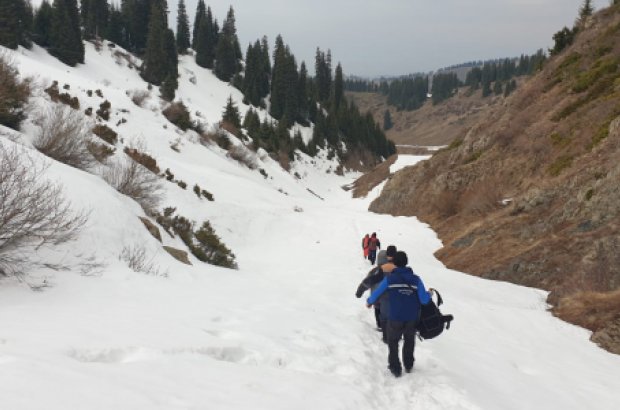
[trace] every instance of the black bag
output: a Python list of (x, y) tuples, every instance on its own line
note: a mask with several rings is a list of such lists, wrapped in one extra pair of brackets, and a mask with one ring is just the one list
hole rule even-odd
[(449, 329), (451, 321), (453, 320), (453, 315), (443, 315), (437, 307), (443, 305), (443, 300), (440, 295), (439, 292), (435, 291), (437, 295), (437, 304), (433, 301), (432, 296), (430, 302), (425, 305), (421, 305), (420, 319), (417, 326), (418, 335), (423, 339), (431, 339), (436, 337), (442, 333), (444, 329)]

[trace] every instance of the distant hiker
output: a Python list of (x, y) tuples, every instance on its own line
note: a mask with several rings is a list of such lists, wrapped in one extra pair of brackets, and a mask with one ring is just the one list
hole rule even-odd
[(362, 244), (364, 259), (368, 259), (369, 247), (370, 234), (366, 234), (363, 239), (362, 242)]
[[(389, 245), (387, 249), (379, 252), (377, 259), (377, 266), (370, 271), (366, 277), (360, 284), (356, 292), (356, 297), (360, 298), (367, 289), (371, 289), (371, 292), (375, 290), (379, 283), (384, 279), (385, 275), (389, 275), (396, 267), (392, 261), (397, 251), (395, 245)], [(388, 319), (389, 307), (389, 301), (388, 296), (385, 292), (374, 305), (374, 310), (377, 329), (382, 331), (382, 339), (387, 344), (386, 324)]]
[(420, 307), (429, 303), (431, 299), (430, 293), (426, 291), (423, 281), (407, 266), (408, 261), (407, 256), (404, 252), (400, 251), (395, 254), (394, 261), (396, 267), (390, 274), (386, 276), (367, 300), (367, 307), (372, 306), (383, 293), (388, 293), (390, 310), (388, 314), (387, 329), (387, 334), (389, 353), (388, 357), (389, 369), (395, 377), (401, 377), (402, 369), (398, 349), (400, 339), (404, 336), (404, 342), (402, 356), (406, 372), (410, 372), (414, 363), (414, 356), (416, 327), (420, 314)]
[(376, 256), (377, 249), (380, 249), (380, 242), (378, 238), (377, 237), (376, 233), (373, 232), (369, 240), (368, 249), (368, 258), (373, 266), (375, 264)]

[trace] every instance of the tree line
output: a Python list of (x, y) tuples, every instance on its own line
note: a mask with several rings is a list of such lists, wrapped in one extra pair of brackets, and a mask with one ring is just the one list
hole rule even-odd
[(460, 87), (468, 86), (472, 92), (481, 88), (483, 97), (493, 94), (502, 94), (506, 96), (516, 89), (516, 77), (530, 75), (540, 69), (546, 58), (544, 51), (539, 49), (534, 55), (522, 55), (518, 58), (511, 58), (491, 60), (483, 62), (471, 62), (453, 66), (458, 68), (465, 67), (472, 67), (468, 72), (464, 82), (460, 81), (455, 73), (447, 69), (443, 69), (432, 75), (424, 75), (420, 74), (387, 80), (376, 81), (360, 79), (352, 79), (345, 81), (344, 86), (346, 91), (378, 93), (386, 96), (388, 105), (394, 106), (398, 110), (412, 111), (421, 107), (430, 95), (433, 104), (437, 104), (452, 97)]
[(353, 105), (349, 105), (344, 99), (344, 75), (340, 63), (333, 69), (331, 53), (317, 48), (315, 62), (315, 77), (310, 77), (305, 62), (299, 63), (281, 36), (277, 36), (271, 60), (268, 41), (265, 37), (249, 44), (244, 57), (237, 35), (235, 14), (231, 6), (221, 26), (204, 0), (198, 2), (193, 26), (191, 30), (184, 0), (178, 2), (176, 35), (168, 25), (168, 0), (121, 0), (118, 5), (107, 0), (81, 0), (79, 8), (77, 0), (44, 0), (39, 9), (33, 10), (28, 0), (0, 0), (0, 44), (15, 49), (19, 45), (30, 47), (33, 41), (63, 62), (71, 66), (84, 62), (84, 40), (98, 41), (105, 39), (120, 46), (142, 58), (141, 75), (144, 80), (160, 87), (161, 97), (172, 102), (178, 85), (178, 55), (193, 54), (197, 65), (212, 70), (220, 80), (229, 82), (244, 93), (244, 103), (264, 109), (269, 101), (269, 114), (277, 120), (280, 128), (289, 129), (296, 123), (303, 125), (315, 124), (313, 142), (307, 152), (312, 152), (314, 147), (327, 147), (343, 155), (351, 150), (370, 150), (374, 155), (386, 157), (395, 152), (394, 145)]

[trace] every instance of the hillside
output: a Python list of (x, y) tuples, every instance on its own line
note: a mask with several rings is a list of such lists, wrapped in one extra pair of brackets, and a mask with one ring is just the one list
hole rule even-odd
[(396, 174), (386, 185), (381, 195), (370, 207), (371, 211), (396, 215), (415, 215), (428, 222), (437, 230), (445, 245), (436, 255), (450, 267), (482, 276), (550, 290), (548, 299), (557, 315), (594, 331), (593, 340), (610, 350), (620, 354), (620, 258), (618, 237), (620, 216), (618, 183), (620, 172), (620, 6), (615, 5), (596, 13), (577, 37), (574, 44), (548, 61), (542, 71), (522, 85), (507, 99), (504, 107), (491, 111), (430, 160)]
[(473, 125), (491, 114), (495, 109), (502, 109), (504, 102), (504, 97), (493, 97), (481, 98), (481, 90), (471, 95), (466, 88), (461, 88), (457, 95), (437, 105), (433, 105), (429, 99), (422, 108), (412, 111), (399, 111), (387, 105), (387, 97), (377, 93), (353, 92), (347, 92), (346, 97), (357, 105), (362, 112), (370, 111), (378, 123), (383, 124), (384, 111), (389, 108), (394, 127), (386, 132), (387, 137), (399, 145), (441, 146), (448, 145), (456, 138), (462, 138)]

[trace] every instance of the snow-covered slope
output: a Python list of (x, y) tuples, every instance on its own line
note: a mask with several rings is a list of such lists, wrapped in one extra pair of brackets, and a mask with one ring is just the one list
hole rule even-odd
[[(97, 105), (104, 100), (85, 91), (100, 89), (114, 109), (111, 124), (126, 142), (140, 137), (161, 166), (188, 183), (188, 191), (167, 182), (165, 206), (175, 206), (180, 213), (200, 222), (208, 218), (237, 256), (240, 270), (221, 269), (192, 260), (193, 266), (182, 265), (166, 254), (136, 218), (143, 215), (140, 207), (108, 186), (101, 178), (52, 161), (48, 176), (60, 182), (76, 208), (91, 210), (90, 222), (75, 242), (43, 251), (43, 256), (75, 267), (61, 273), (39, 268), (29, 273), (26, 280), (50, 285), (38, 293), (13, 278), (0, 281), (0, 409), (25, 409), (341, 409), (414, 408), (437, 409), (618, 409), (620, 359), (588, 342), (588, 332), (555, 319), (546, 310), (544, 292), (481, 279), (445, 269), (432, 255), (442, 245), (433, 232), (414, 218), (394, 218), (365, 211), (376, 190), (365, 200), (353, 200), (341, 187), (355, 178), (324, 172), (334, 165), (325, 159), (301, 159), (290, 174), (265, 156), (260, 164), (268, 178), (227, 158), (221, 149), (198, 144), (195, 133), (178, 131), (159, 114), (156, 90), (142, 109), (133, 104), (126, 91), (147, 88), (135, 71), (115, 63), (107, 46), (98, 52), (88, 44), (86, 66), (67, 68), (38, 49), (22, 51), (14, 58), (22, 72), (38, 76), (40, 84), (70, 84), (70, 93), (79, 97), (82, 109)], [(444, 310), (456, 316), (451, 329), (438, 339), (417, 344), (415, 372), (395, 380), (386, 369), (387, 351), (373, 327), (372, 314), (354, 294), (357, 285), (370, 268), (358, 246), (363, 235), (376, 230), (383, 244), (394, 244), (409, 253), (411, 266), (431, 286), (440, 290), (446, 302)], [(217, 121), (229, 94), (241, 105), (239, 93), (183, 58), (179, 97), (211, 124)], [(142, 244), (168, 277), (151, 276), (130, 271), (118, 257), (124, 246)], [(105, 264), (96, 275), (80, 275), (80, 262), (89, 259)], [(0, 143), (8, 147), (28, 137), (0, 129)], [(198, 199), (190, 189), (196, 183), (214, 194), (215, 202)], [(402, 158), (394, 169), (414, 163), (418, 158)], [(46, 161), (38, 152), (28, 151), (36, 161)], [(165, 243), (181, 247), (181, 243), (165, 236)], [(47, 104), (42, 96), (34, 100), (38, 106)], [(169, 149), (177, 141), (181, 152)], [(35, 131), (35, 124), (27, 124), (26, 131)]]

